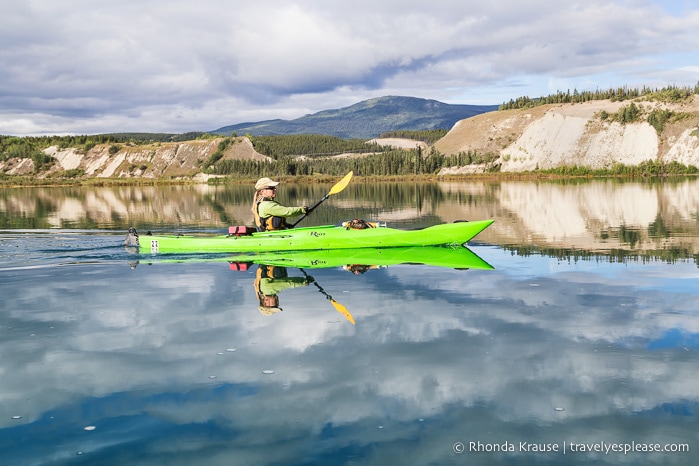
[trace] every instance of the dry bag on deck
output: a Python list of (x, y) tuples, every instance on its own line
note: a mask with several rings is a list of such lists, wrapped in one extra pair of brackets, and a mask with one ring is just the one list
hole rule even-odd
[(228, 232), (229, 236), (244, 236), (253, 235), (251, 234), (257, 230), (253, 227), (241, 226), (229, 226)]
[(349, 230), (350, 229), (358, 230), (372, 228), (376, 228), (377, 224), (373, 222), (368, 222), (364, 220), (360, 219), (354, 219), (350, 221), (342, 223), (342, 226)]

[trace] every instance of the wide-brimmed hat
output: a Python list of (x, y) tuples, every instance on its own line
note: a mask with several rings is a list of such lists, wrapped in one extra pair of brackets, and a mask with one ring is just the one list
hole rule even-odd
[(255, 185), (255, 189), (258, 191), (264, 188), (268, 187), (272, 187), (276, 186), (281, 183), (272, 180), (272, 179), (265, 177), (258, 180)]
[(259, 306), (258, 308), (262, 315), (272, 315), (283, 310), (281, 308), (277, 306)]

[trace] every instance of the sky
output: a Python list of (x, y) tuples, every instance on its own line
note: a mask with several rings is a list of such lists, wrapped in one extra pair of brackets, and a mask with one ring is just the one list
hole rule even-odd
[(432, 99), (451, 104), (497, 104), (522, 96), (536, 97), (561, 91), (634, 87), (695, 86), (699, 78), (699, 0), (593, 0), (575, 1), (543, 0), (494, 0), (479, 3), (460, 0), (354, 0), (350, 1), (212, 0), (4, 0), (0, 5), (0, 134), (18, 135), (210, 131), (226, 125), (272, 119), (292, 119), (323, 110), (342, 108), (370, 98), (398, 95)]

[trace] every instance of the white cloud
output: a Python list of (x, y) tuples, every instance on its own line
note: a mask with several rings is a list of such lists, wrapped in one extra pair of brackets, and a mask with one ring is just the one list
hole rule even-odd
[(659, 1), (601, 1), (565, 3), (548, 0), (524, 3), (504, 0), (475, 5), (457, 1), (419, 2), (268, 2), (204, 0), (198, 2), (126, 1), (117, 3), (78, 0), (6, 2), (0, 8), (0, 133), (85, 133), (119, 131), (169, 131), (209, 130), (228, 124), (272, 118), (294, 118), (310, 112), (340, 107), (379, 95), (408, 95), (458, 103), (499, 103), (521, 95), (539, 95), (551, 93), (549, 83), (563, 81), (582, 90), (630, 85), (695, 85), (697, 77), (692, 68), (699, 59), (699, 8), (686, 2), (681, 8)]

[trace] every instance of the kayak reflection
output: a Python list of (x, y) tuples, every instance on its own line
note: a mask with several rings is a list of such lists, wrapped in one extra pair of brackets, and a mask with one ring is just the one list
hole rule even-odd
[[(347, 320), (354, 324), (354, 319), (346, 307), (332, 298), (304, 269), (340, 267), (355, 275), (363, 274), (375, 269), (391, 265), (406, 264), (415, 264), (462, 269), (492, 269), (493, 267), (466, 247), (462, 246), (450, 247), (424, 247), (384, 248), (367, 248), (342, 250), (290, 251), (275, 253), (264, 253), (233, 256), (229, 258), (231, 270), (246, 270), (251, 264), (258, 264), (255, 283), (255, 290), (259, 300), (259, 309), (262, 314), (269, 315), (281, 311), (278, 294), (285, 289), (307, 285), (313, 283), (318, 289)], [(288, 277), (287, 267), (298, 268), (303, 273), (304, 277)]]
[(234, 264), (261, 264), (309, 269), (314, 268), (323, 268), (342, 267), (355, 274), (364, 273), (374, 268), (385, 266), (405, 264), (415, 264), (458, 269), (478, 269), (489, 270), (494, 268), (465, 246), (418, 246), (414, 247), (366, 248), (275, 252), (269, 253), (239, 254), (228, 257), (228, 261)]
[[(231, 270), (238, 271), (250, 271), (253, 266), (257, 266), (254, 287), (259, 303), (258, 309), (264, 315), (273, 315), (283, 310), (280, 303), (279, 294), (286, 289), (306, 286), (313, 284), (350, 323), (355, 324), (354, 318), (344, 305), (338, 302), (313, 279), (304, 269), (341, 268), (355, 275), (364, 274), (383, 267), (398, 265), (420, 265), (464, 270), (469, 269), (492, 270), (492, 266), (465, 246), (418, 246), (414, 247), (372, 248), (290, 251), (263, 253), (239, 254), (214, 257), (208, 255), (204, 256), (169, 257), (165, 259), (154, 259), (150, 256), (150, 263), (228, 262)], [(299, 269), (304, 276), (289, 276), (288, 268)]]

